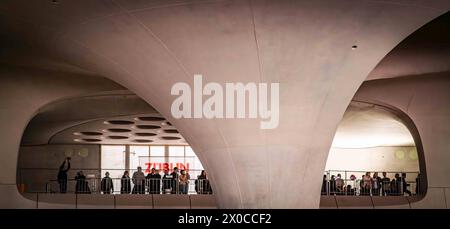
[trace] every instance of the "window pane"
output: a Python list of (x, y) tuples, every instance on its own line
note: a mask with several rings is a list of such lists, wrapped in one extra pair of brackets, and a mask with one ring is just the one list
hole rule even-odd
[(121, 170), (125, 169), (125, 146), (106, 146), (102, 145), (101, 148), (101, 177), (102, 175), (102, 178), (107, 170), (110, 174), (110, 178), (121, 178), (123, 171)]
[(169, 146), (169, 157), (184, 157), (184, 146)]
[(152, 158), (154, 156), (164, 157), (165, 155), (165, 147), (163, 146), (150, 146), (151, 154)]
[(187, 146), (185, 147), (186, 151), (186, 156), (196, 156), (196, 155), (190, 146)]
[(133, 170), (137, 169), (138, 166), (141, 166), (143, 170), (146, 170), (146, 166), (145, 163), (148, 163), (149, 159), (149, 147), (147, 146), (130, 146), (130, 169)]

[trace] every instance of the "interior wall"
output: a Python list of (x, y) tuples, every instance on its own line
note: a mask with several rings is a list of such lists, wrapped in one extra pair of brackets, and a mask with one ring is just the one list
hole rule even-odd
[(419, 165), (417, 151), (414, 145), (409, 147), (382, 147), (360, 148), (331, 148), (328, 158), (325, 170), (358, 171), (375, 171), (382, 172), (380, 171), (393, 172), (415, 172), (419, 171)]
[(91, 93), (102, 91), (118, 90), (124, 88), (108, 80), (99, 77), (71, 74), (59, 71), (47, 71), (31, 68), (27, 68), (4, 66), (0, 66), (0, 126), (6, 131), (0, 132), (0, 137), (2, 146), (0, 150), (1, 159), (0, 164), (1, 171), (0, 176), (0, 207), (5, 208), (29, 208), (35, 206), (35, 202), (24, 198), (19, 194), (16, 183), (17, 167), (19, 148), (23, 132), (30, 121), (40, 108), (50, 103), (58, 100)]
[(88, 175), (92, 174), (98, 177), (100, 169), (100, 145), (42, 145), (38, 146), (21, 146), (19, 152), (17, 184), (25, 184), (25, 192), (44, 192), (46, 183), (57, 178), (58, 168), (67, 156), (71, 156), (71, 168), (68, 173), (68, 179), (74, 179), (74, 178), (79, 170), (83, 170), (84, 174)]
[(364, 83), (358, 91), (354, 99), (358, 101), (369, 102), (398, 109), (407, 114), (416, 127), (423, 147), (424, 157), (420, 167), (426, 167), (427, 187), (427, 192), (425, 198), (416, 204), (422, 208), (437, 208), (442, 207), (439, 203), (446, 199), (450, 198), (450, 193), (446, 192), (446, 188), (450, 188), (450, 166), (450, 141), (450, 105), (450, 72), (441, 72), (414, 76), (410, 76), (390, 79), (373, 80)]

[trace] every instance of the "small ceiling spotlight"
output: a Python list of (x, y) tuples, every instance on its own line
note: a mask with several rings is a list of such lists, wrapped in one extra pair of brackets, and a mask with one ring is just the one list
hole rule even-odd
[(352, 48), (352, 50), (354, 50), (358, 48), (358, 46), (357, 45), (353, 45)]

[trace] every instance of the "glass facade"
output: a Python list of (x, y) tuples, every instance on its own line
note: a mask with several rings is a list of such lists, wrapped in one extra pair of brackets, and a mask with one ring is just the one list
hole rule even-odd
[[(101, 145), (101, 163), (102, 177), (106, 171), (109, 171), (112, 178), (120, 178), (122, 175), (124, 170), (128, 169), (131, 175), (136, 170), (138, 166), (142, 167), (145, 174), (149, 173), (152, 168), (159, 170), (160, 174), (163, 175), (165, 169), (172, 173), (173, 167), (177, 167), (181, 170), (186, 170), (190, 175), (191, 179), (195, 179), (200, 173), (203, 167), (200, 161), (190, 146), (157, 145), (155, 146), (138, 146), (130, 145), (127, 153), (127, 147), (124, 145)], [(128, 160), (125, 159), (128, 155)]]

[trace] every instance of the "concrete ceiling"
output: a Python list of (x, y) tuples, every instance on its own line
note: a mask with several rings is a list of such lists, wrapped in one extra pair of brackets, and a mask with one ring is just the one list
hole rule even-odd
[(412, 136), (408, 129), (398, 117), (394, 113), (383, 107), (371, 104), (356, 102), (352, 102), (347, 109), (337, 129), (332, 145), (335, 148), (364, 148), (386, 146), (414, 146), (415, 144)]
[(450, 71), (450, 14), (449, 12), (427, 24), (409, 36), (393, 49), (375, 68), (368, 76), (367, 80), (381, 79), (385, 78), (404, 77), (419, 75), (426, 75), (430, 73), (446, 72)]
[(40, 109), (39, 113), (31, 120), (26, 129), (22, 138), (22, 145), (59, 144), (133, 144), (137, 145), (142, 144), (163, 144), (186, 145), (187, 143), (174, 127), (152, 107), (143, 100), (134, 94), (126, 90), (117, 90), (98, 93), (67, 99), (50, 104)]

